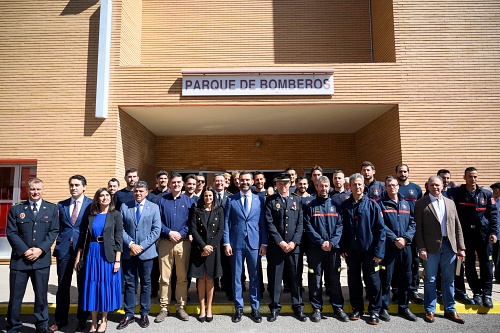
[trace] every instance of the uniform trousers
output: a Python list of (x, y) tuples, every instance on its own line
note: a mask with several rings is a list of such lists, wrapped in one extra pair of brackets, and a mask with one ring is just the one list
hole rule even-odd
[(412, 251), (410, 246), (406, 246), (400, 250), (396, 248), (393, 244), (390, 244), (391, 249), (386, 249), (385, 256), (382, 262), (382, 266), (386, 268), (380, 270), (380, 276), (382, 288), (382, 308), (388, 310), (390, 303), (390, 292), (391, 282), (394, 280), (399, 289), (397, 294), (398, 296), (398, 300), (399, 308), (402, 309), (408, 308), (408, 292), (412, 279)]
[[(476, 294), (490, 296), (492, 295), (492, 281), (493, 273), (492, 256), (493, 248), (492, 244), (482, 238), (482, 237), (478, 229), (472, 229), (466, 235), (464, 232), (465, 252), (466, 256), (465, 263), (465, 273), (469, 286), (475, 295)], [(476, 252), (479, 261), (480, 277), (478, 277), (476, 266)]]
[[(309, 295), (309, 299), (313, 309), (318, 309), (322, 310), (323, 303), (322, 290), (322, 277), (324, 272), (324, 277), (329, 279), (329, 301), (332, 305), (333, 308), (342, 308), (344, 303), (340, 280), (340, 275), (341, 261), (340, 250), (332, 248), (331, 251), (324, 251), (318, 246), (310, 244), (308, 250), (307, 258), (308, 262), (308, 273)], [(324, 285), (327, 285), (326, 280)]]

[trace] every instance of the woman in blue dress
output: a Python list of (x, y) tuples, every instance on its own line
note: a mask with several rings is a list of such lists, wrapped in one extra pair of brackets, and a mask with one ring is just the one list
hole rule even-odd
[[(86, 222), (82, 230), (86, 230), (85, 237), (80, 237), (80, 242), (75, 264), (75, 269), (78, 273), (80, 257), (84, 257), (84, 269), (78, 274), (84, 274), (84, 281), (82, 306), (85, 311), (91, 311), (92, 315), (91, 333), (102, 333), (106, 331), (108, 312), (122, 308), (122, 287), (120, 267), (120, 263), (122, 248), (122, 234), (123, 226), (121, 213), (116, 210), (110, 194), (106, 188), (100, 188), (94, 196)], [(101, 321), (98, 327), (98, 312), (102, 312)]]

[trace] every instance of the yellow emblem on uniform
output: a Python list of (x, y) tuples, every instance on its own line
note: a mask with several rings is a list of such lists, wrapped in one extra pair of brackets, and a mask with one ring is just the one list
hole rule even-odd
[(26, 213), (21, 213), (20, 216), (21, 219), (24, 219), (26, 215), (24, 214)]
[(276, 209), (280, 209), (280, 204), (278, 203), (276, 203)]
[(296, 204), (296, 202), (294, 201), (291, 209), (294, 210), (296, 210), (297, 209)]

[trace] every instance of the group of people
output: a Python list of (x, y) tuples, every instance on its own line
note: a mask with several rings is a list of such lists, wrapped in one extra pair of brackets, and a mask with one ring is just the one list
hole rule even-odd
[[(7, 319), (9, 332), (21, 332), (20, 308), (29, 277), (36, 293), (34, 311), (37, 332), (55, 332), (68, 324), (69, 296), (73, 271), (77, 272), (78, 296), (77, 331), (85, 330), (91, 313), (90, 332), (106, 332), (107, 314), (124, 306), (125, 314), (116, 329), (123, 329), (138, 319), (134, 317), (137, 289), (140, 284), (140, 327), (148, 327), (151, 297), (158, 295), (161, 309), (154, 321), (160, 323), (167, 318), (171, 302), (175, 302), (176, 316), (185, 321), (190, 319), (185, 310), (190, 279), (196, 278), (200, 305), (199, 322), (211, 322), (214, 290), (222, 289), (234, 304), (233, 323), (241, 321), (244, 307), (245, 261), (247, 266), (252, 321), (261, 322), (260, 303), (263, 291), (261, 257), (266, 255), (270, 314), (266, 320), (273, 323), (280, 315), (282, 289), (290, 290), (294, 316), (301, 321), (307, 321), (302, 298), (303, 255), (307, 255), (309, 298), (313, 311), (309, 320), (319, 322), (322, 318), (324, 286), (336, 317), (341, 321), (358, 320), (364, 315), (363, 280), (366, 287), (368, 323), (374, 325), (391, 318), (388, 312), (391, 290), (400, 316), (413, 321), (418, 320), (408, 307), (409, 301), (424, 305), (426, 321), (433, 323), (437, 300), (442, 300), (447, 318), (459, 323), (465, 323), (454, 308), (455, 300), (492, 308), (493, 261), (497, 260), (498, 210), (500, 203), (500, 183), (491, 184), (492, 192), (478, 185), (478, 171), (471, 166), (464, 171), (465, 185), (451, 187), (450, 171), (443, 169), (427, 180), (425, 195), (418, 185), (409, 181), (409, 167), (405, 164), (396, 165), (396, 176), (389, 176), (382, 182), (375, 180), (375, 166), (370, 162), (363, 162), (360, 171), (347, 178), (342, 170), (334, 170), (331, 182), (318, 165), (311, 169), (310, 178), (299, 177), (292, 167), (274, 176), (272, 189), (265, 188), (265, 175), (261, 172), (235, 172), (215, 175), (212, 187), (206, 186), (204, 175), (189, 175), (184, 178), (178, 173), (157, 172), (155, 189), (151, 190), (135, 169), (127, 169), (125, 175), (126, 187), (118, 191), (119, 181), (114, 177), (90, 199), (84, 195), (87, 184), (85, 177), (76, 174), (68, 180), (71, 197), (55, 205), (42, 199), (44, 185), (42, 180), (33, 177), (27, 184), (28, 200), (12, 206), (8, 215), (7, 236), (12, 248), (10, 267), (10, 295)], [(53, 254), (57, 261), (58, 285), (54, 323), (49, 326), (47, 295), (52, 243), (56, 241)], [(348, 266), (348, 287), (352, 312), (348, 315), (343, 311), (344, 301), (340, 281), (341, 257)], [(417, 293), (420, 262), (424, 268), (424, 299)], [(473, 293), (470, 299), (465, 291), (464, 273)], [(479, 261), (479, 277), (475, 265), (476, 254)]]

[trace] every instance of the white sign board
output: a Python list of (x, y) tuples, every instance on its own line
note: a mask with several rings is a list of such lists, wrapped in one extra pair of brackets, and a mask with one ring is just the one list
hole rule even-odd
[(288, 74), (284, 75), (264, 74), (258, 75), (189, 75), (183, 76), (182, 85), (182, 96), (232, 96), (265, 95), (333, 95), (333, 74)]

